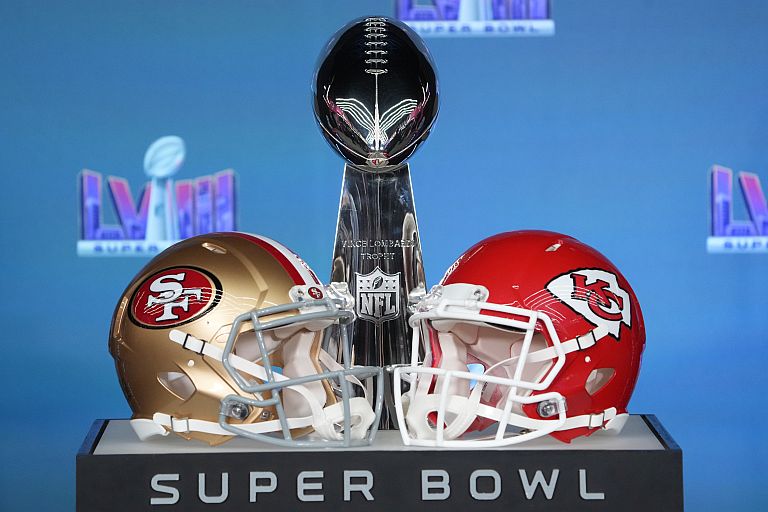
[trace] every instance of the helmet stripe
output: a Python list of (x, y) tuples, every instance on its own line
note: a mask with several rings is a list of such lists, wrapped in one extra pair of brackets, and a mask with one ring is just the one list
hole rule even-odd
[(314, 273), (300, 257), (283, 245), (269, 238), (257, 235), (253, 235), (245, 233), (237, 232), (235, 235), (250, 241), (261, 247), (274, 256), (297, 285), (308, 284), (320, 284), (320, 282)]

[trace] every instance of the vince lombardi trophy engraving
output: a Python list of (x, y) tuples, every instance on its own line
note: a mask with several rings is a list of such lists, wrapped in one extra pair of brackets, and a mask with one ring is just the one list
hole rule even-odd
[(166, 136), (158, 139), (152, 143), (145, 153), (144, 162), (145, 173), (151, 180), (150, 194), (145, 239), (150, 241), (178, 240), (178, 223), (176, 216), (175, 197), (172, 176), (176, 174), (183, 163), (185, 156), (185, 145), (183, 140), (176, 136)]
[[(411, 352), (411, 330), (408, 324), (408, 296), (412, 289), (425, 286), (420, 240), (416, 219), (409, 167), (406, 161), (429, 134), (438, 113), (438, 90), (435, 69), (428, 51), (419, 36), (404, 24), (386, 17), (369, 17), (354, 21), (337, 32), (328, 43), (320, 57), (313, 85), (313, 103), (316, 119), (327, 141), (346, 161), (342, 186), (331, 274), (331, 281), (347, 282), (354, 297), (358, 319), (349, 329), (355, 364), (381, 366), (410, 362)], [(389, 402), (382, 416), (381, 428), (394, 428), (393, 406)], [(328, 352), (339, 353), (334, 337), (325, 341)]]

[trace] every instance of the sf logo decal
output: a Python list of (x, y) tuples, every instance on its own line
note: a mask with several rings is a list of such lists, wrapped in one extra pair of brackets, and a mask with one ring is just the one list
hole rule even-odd
[(219, 300), (221, 293), (221, 283), (211, 274), (201, 269), (190, 267), (175, 267), (160, 271), (148, 277), (141, 283), (132, 296), (130, 312), (132, 321), (149, 328), (158, 328), (179, 325), (191, 321), (208, 312)]
[(578, 269), (558, 276), (547, 284), (547, 290), (595, 326), (604, 326), (613, 336), (618, 337), (622, 322), (631, 328), (631, 307), (629, 293), (619, 285), (616, 274), (600, 269)]
[(146, 308), (150, 309), (157, 304), (162, 305), (163, 314), (155, 319), (159, 322), (167, 320), (176, 320), (180, 317), (174, 313), (174, 308), (180, 308), (185, 312), (189, 312), (189, 296), (194, 296), (199, 302), (202, 297), (202, 288), (184, 288), (181, 283), (185, 280), (186, 273), (182, 272), (180, 273), (161, 276), (154, 280), (150, 285), (150, 291), (159, 295), (149, 295), (146, 304)]

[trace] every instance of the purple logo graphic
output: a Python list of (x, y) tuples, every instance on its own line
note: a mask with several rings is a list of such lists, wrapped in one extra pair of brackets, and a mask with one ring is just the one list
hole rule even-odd
[(746, 220), (735, 220), (733, 214), (733, 171), (728, 168), (716, 165), (711, 169), (711, 231), (707, 241), (707, 250), (711, 253), (745, 253), (768, 252), (768, 208), (765, 195), (762, 189), (759, 177), (755, 173), (738, 172), (739, 183), (750, 219)]
[(397, 0), (397, 17), (408, 24), (423, 36), (537, 36), (554, 34), (554, 23), (551, 16), (550, 0)]
[(163, 137), (151, 145), (145, 156), (145, 173), (152, 179), (144, 185), (135, 202), (127, 180), (121, 177), (107, 176), (106, 183), (117, 223), (105, 224), (101, 173), (85, 169), (79, 174), (80, 217), (80, 239), (76, 245), (79, 256), (147, 256), (156, 254), (183, 238), (215, 231), (231, 231), (236, 229), (235, 200), (235, 172), (228, 170), (190, 180), (172, 181), (171, 176), (176, 173), (183, 162), (185, 151), (184, 142), (177, 137)]

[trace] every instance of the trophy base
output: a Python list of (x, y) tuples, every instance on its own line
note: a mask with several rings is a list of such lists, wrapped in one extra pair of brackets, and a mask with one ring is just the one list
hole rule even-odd
[(156, 509), (194, 511), (202, 510), (241, 511), (246, 507), (290, 506), (294, 510), (366, 512), (378, 510), (505, 511), (639, 511), (662, 510), (668, 512), (683, 511), (682, 451), (653, 415), (631, 415), (621, 435), (611, 436), (600, 433), (565, 444), (548, 437), (520, 445), (484, 450), (446, 450), (403, 446), (398, 431), (380, 431), (373, 446), (332, 450), (280, 447), (237, 437), (217, 448), (171, 436), (146, 442), (138, 441), (127, 420), (96, 420), (77, 455), (77, 510), (81, 512), (104, 511), (117, 512)]

